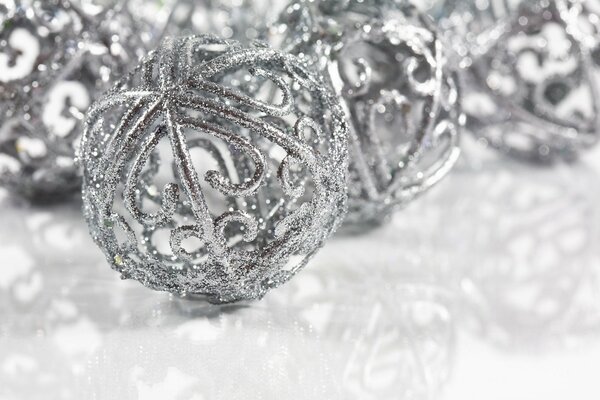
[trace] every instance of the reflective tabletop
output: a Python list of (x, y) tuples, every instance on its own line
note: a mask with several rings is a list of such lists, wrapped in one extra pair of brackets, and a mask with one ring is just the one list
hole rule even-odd
[(151, 291), (134, 282), (123, 281), (112, 271), (89, 236), (77, 201), (44, 207), (31, 205), (0, 191), (0, 399), (266, 399), (385, 399), (500, 400), (558, 399), (597, 400), (600, 396), (600, 252), (599, 247), (600, 203), (598, 150), (574, 164), (541, 167), (517, 162), (470, 145), (453, 174), (430, 193), (396, 214), (391, 223), (361, 235), (335, 237), (293, 281), (267, 295), (262, 301), (222, 306), (210, 305), (201, 300)]

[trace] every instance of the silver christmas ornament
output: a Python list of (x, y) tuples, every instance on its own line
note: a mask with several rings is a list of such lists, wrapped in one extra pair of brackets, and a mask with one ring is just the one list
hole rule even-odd
[(229, 302), (262, 297), (268, 290), (285, 282), (298, 272), (339, 225), (346, 209), (347, 129), (341, 107), (322, 79), (308, 71), (297, 58), (259, 45), (243, 47), (239, 43), (209, 36), (169, 39), (145, 59), (137, 69), (90, 109), (82, 144), (85, 213), (94, 239), (103, 250), (112, 266), (126, 278), (136, 279), (150, 288), (184, 294), (206, 295), (211, 302)]
[(598, 69), (600, 59), (598, 2), (591, 0), (546, 0), (499, 2), (468, 2), (449, 0), (438, 6), (439, 24), (449, 48), (453, 48), (453, 64), (461, 72), (464, 109), (468, 116), (468, 125), (479, 140), (516, 157), (537, 162), (547, 162), (561, 159), (572, 160), (583, 149), (589, 148), (596, 143), (600, 120)]
[(306, 1), (302, 0), (290, 4), (282, 14), (278, 23), (271, 28), (270, 38), (285, 50), (296, 54), (324, 73), (343, 101), (350, 126), (351, 144), (351, 160), (349, 190), (349, 211), (346, 228), (352, 230), (380, 224), (398, 207), (405, 205), (440, 181), (450, 170), (458, 158), (460, 114), (457, 105), (458, 94), (454, 79), (445, 69), (445, 55), (431, 22), (406, 1), (380, 0), (352, 0)]
[(118, 7), (100, 6), (89, 1), (75, 2), (60, 0), (43, 1), (35, 0), (13, 0), (0, 4), (0, 185), (38, 201), (54, 200), (75, 193), (81, 181), (74, 162), (74, 151), (80, 136), (81, 120), (88, 106), (100, 93), (109, 88), (115, 78), (122, 74), (128, 66), (142, 55), (141, 33), (136, 19)]

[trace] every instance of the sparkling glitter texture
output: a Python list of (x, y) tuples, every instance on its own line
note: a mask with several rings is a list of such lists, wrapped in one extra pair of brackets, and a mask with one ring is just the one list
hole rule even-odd
[(582, 150), (595, 144), (600, 123), (598, 84), (599, 48), (598, 43), (599, 9), (597, 0), (548, 0), (497, 2), (467, 2), (447, 0), (440, 9), (439, 25), (449, 46), (453, 48), (453, 63), (461, 72), (463, 107), (469, 118), (468, 126), (481, 141), (518, 158), (536, 162), (547, 162), (563, 159), (572, 160)]
[(139, 39), (139, 26), (131, 15), (118, 7), (102, 7), (89, 1), (77, 2), (51, 0), (41, 1), (18, 0), (5, 2), (0, 5), (0, 185), (38, 201), (54, 200), (77, 192), (80, 182), (73, 158), (79, 137), (84, 113), (94, 98), (110, 87), (111, 82), (139, 59), (143, 47)]
[(347, 128), (341, 106), (321, 78), (309, 73), (297, 58), (259, 45), (244, 48), (239, 43), (209, 36), (198, 36), (167, 40), (132, 73), (89, 110), (82, 146), (85, 213), (95, 240), (104, 251), (113, 267), (126, 278), (136, 279), (150, 288), (184, 294), (206, 295), (211, 302), (229, 302), (263, 297), (266, 291), (287, 281), (300, 269), (339, 225), (346, 210)]
[(298, 1), (290, 4), (270, 31), (270, 38), (284, 49), (300, 56), (325, 74), (343, 101), (349, 121), (351, 140), (351, 153), (349, 213), (345, 227), (350, 230), (360, 229), (381, 223), (398, 207), (406, 204), (441, 180), (458, 160), (459, 123), (458, 94), (453, 76), (444, 71), (445, 58), (435, 32), (428, 20), (407, 2), (387, 0), (339, 0), (335, 1)]

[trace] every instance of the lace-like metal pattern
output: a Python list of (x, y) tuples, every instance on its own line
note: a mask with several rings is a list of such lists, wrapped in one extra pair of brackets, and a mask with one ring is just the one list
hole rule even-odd
[(242, 47), (239, 43), (207, 36), (168, 40), (89, 111), (82, 147), (85, 211), (94, 239), (105, 252), (112, 266), (126, 278), (135, 279), (154, 289), (186, 294), (206, 295), (211, 302), (229, 302), (263, 297), (266, 291), (287, 281), (301, 268), (338, 226), (346, 210), (347, 128), (340, 105), (321, 79), (308, 72), (297, 58), (262, 46)]
[(381, 0), (377, 1), (340, 0), (316, 2), (300, 1), (291, 4), (281, 16), (280, 23), (271, 29), (272, 36), (286, 50), (302, 56), (327, 75), (331, 84), (343, 99), (351, 129), (351, 165), (349, 211), (346, 227), (362, 229), (371, 224), (379, 224), (399, 206), (405, 205), (440, 181), (452, 167), (458, 158), (459, 125), (458, 94), (453, 77), (444, 71), (445, 60), (441, 44), (428, 20), (407, 2)]
[(469, 118), (469, 127), (481, 141), (518, 158), (538, 162), (547, 162), (559, 159), (574, 159), (580, 151), (595, 144), (600, 123), (598, 97), (598, 6), (594, 1), (565, 0), (491, 2), (488, 8), (476, 8), (472, 3), (448, 1), (440, 24), (455, 49), (455, 63), (462, 71), (464, 108)]
[(110, 87), (111, 83), (142, 55), (141, 28), (132, 15), (119, 7), (100, 7), (87, 2), (23, 0), (11, 0), (0, 5), (0, 184), (37, 201), (52, 200), (75, 193), (81, 181), (73, 159), (79, 137), (84, 113), (94, 98)]

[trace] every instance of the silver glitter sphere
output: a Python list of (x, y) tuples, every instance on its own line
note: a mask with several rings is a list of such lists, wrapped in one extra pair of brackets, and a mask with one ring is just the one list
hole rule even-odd
[(334, 0), (313, 2), (301, 0), (293, 3), (283, 12), (278, 23), (271, 28), (271, 39), (285, 50), (298, 55), (323, 72), (342, 100), (349, 120), (351, 140), (351, 160), (349, 190), (349, 213), (345, 228), (353, 230), (380, 224), (398, 207), (405, 205), (440, 181), (450, 170), (458, 158), (460, 114), (457, 104), (458, 94), (453, 76), (445, 70), (445, 58), (441, 44), (430, 21), (407, 2), (388, 0)]
[(86, 109), (97, 96), (112, 85), (112, 81), (121, 74), (142, 55), (141, 33), (134, 18), (117, 7), (102, 7), (89, 1), (75, 2), (60, 0), (13, 0), (0, 4), (0, 184), (31, 199), (39, 201), (55, 200), (77, 192), (81, 181), (74, 162), (75, 149), (80, 136), (81, 122)]
[(209, 36), (166, 39), (160, 48), (149, 55), (137, 69), (90, 109), (82, 144), (85, 213), (94, 239), (103, 250), (112, 266), (126, 278), (136, 279), (150, 288), (184, 294), (206, 295), (211, 302), (229, 302), (262, 297), (268, 290), (285, 282), (298, 272), (339, 225), (346, 210), (347, 128), (341, 107), (322, 79), (307, 71), (298, 58), (258, 45), (243, 48), (239, 43)]
[(598, 33), (600, 8), (596, 1), (564, 0), (548, 0), (497, 2), (468, 2), (448, 0), (439, 9), (439, 24), (449, 46), (454, 49), (453, 63), (461, 72), (463, 107), (468, 116), (468, 125), (479, 140), (518, 158), (536, 162), (574, 159), (581, 151), (595, 144), (600, 126), (600, 104), (598, 75), (600, 58)]

